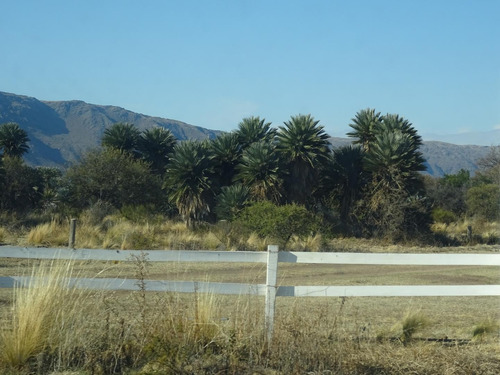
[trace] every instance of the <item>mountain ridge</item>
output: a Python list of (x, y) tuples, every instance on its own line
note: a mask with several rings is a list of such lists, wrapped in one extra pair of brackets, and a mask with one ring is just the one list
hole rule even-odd
[[(99, 146), (101, 137), (106, 127), (118, 122), (134, 123), (141, 131), (156, 126), (160, 126), (170, 130), (178, 140), (214, 138), (223, 131), (211, 130), (176, 120), (150, 116), (134, 112), (118, 106), (90, 104), (80, 100), (56, 101), (43, 101), (32, 97), (3, 92), (0, 91), (0, 123), (15, 122), (28, 132), (30, 140), (30, 152), (24, 157), (29, 165), (64, 167), (76, 161), (88, 150)], [(456, 173), (459, 169), (466, 169), (473, 173), (477, 168), (476, 162), (490, 151), (490, 146), (460, 145), (438, 141), (424, 141), (421, 150), (426, 160), (427, 173), (434, 176)], [(351, 139), (340, 137), (330, 137), (333, 148), (352, 143)]]

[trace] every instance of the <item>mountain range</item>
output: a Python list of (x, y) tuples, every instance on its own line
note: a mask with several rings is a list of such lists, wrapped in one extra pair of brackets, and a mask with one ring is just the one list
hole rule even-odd
[[(175, 120), (149, 116), (137, 113), (115, 106), (89, 104), (79, 100), (63, 101), (42, 101), (32, 97), (0, 92), (0, 124), (14, 122), (27, 131), (30, 139), (30, 151), (25, 157), (28, 164), (36, 166), (47, 166), (64, 167), (78, 160), (87, 150), (98, 147), (104, 131), (108, 126), (118, 122), (132, 123), (142, 131), (156, 126), (160, 126), (170, 130), (178, 140), (214, 138), (222, 132), (192, 125)], [(441, 176), (455, 173), (461, 169), (466, 169), (473, 173), (477, 168), (476, 162), (490, 151), (490, 146), (468, 145), (459, 145), (443, 142), (425, 140), (421, 150), (426, 160), (427, 173), (434, 176)], [(350, 143), (351, 139), (334, 137), (330, 139), (334, 148)]]

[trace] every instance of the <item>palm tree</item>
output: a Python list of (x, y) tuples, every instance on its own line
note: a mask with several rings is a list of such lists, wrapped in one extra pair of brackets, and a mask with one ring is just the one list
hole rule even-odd
[(210, 212), (210, 204), (213, 197), (212, 186), (212, 166), (209, 151), (204, 143), (195, 141), (187, 141), (176, 144), (167, 169), (165, 186), (170, 191), (169, 196), (170, 200), (175, 203), (188, 228), (192, 228)]
[(28, 134), (25, 130), (21, 129), (19, 125), (11, 122), (0, 125), (0, 148), (3, 152), (3, 154), (11, 157), (15, 157), (19, 158), (29, 150), (28, 142), (29, 142)]
[(217, 198), (217, 204), (215, 208), (218, 220), (227, 220), (231, 221), (235, 219), (239, 212), (250, 203), (250, 189), (242, 184), (238, 183), (230, 186), (224, 186)]
[(418, 149), (418, 138), (412, 137), (410, 134), (399, 131), (385, 131), (377, 134), (374, 142), (371, 144), (370, 149), (365, 156), (364, 163), (366, 170), (372, 173), (374, 177), (381, 185), (392, 186), (399, 189), (406, 189), (409, 185), (410, 181), (416, 179), (418, 175), (417, 172), (425, 171), (424, 159), (421, 152)]
[(282, 179), (280, 176), (280, 163), (278, 155), (275, 151), (275, 147), (270, 143), (263, 141), (253, 143), (243, 152), (241, 161), (237, 168), (238, 172), (235, 179), (242, 182), (246, 186), (248, 186), (253, 197), (257, 200), (269, 200), (275, 203), (279, 202), (281, 198)]
[(150, 163), (152, 171), (156, 174), (162, 175), (165, 171), (167, 165), (169, 161), (169, 156), (172, 152), (176, 143), (176, 139), (170, 130), (160, 127), (155, 127), (144, 131), (143, 131), (138, 140), (137, 147), (142, 157), (146, 162)]
[(397, 114), (387, 114), (382, 117), (382, 121), (380, 125), (376, 130), (376, 135), (377, 133), (392, 132), (400, 132), (409, 136), (411, 142), (412, 142), (415, 149), (419, 148), (422, 144), (422, 138), (418, 135), (417, 131), (410, 122)]
[(261, 141), (270, 142), (273, 140), (276, 134), (276, 130), (271, 128), (271, 123), (266, 123), (264, 118), (262, 120), (258, 117), (253, 117), (245, 118), (239, 123), (236, 133), (237, 137), (242, 149), (246, 149), (250, 144)]
[(340, 210), (340, 218), (343, 223), (347, 223), (352, 212), (352, 208), (354, 203), (360, 196), (362, 189), (366, 182), (365, 174), (363, 168), (364, 150), (358, 146), (347, 145), (339, 148), (333, 151), (332, 165), (332, 169), (330, 173), (334, 188), (335, 194), (338, 198)]
[(305, 204), (308, 197), (310, 197), (319, 178), (318, 172), (327, 161), (329, 153), (329, 137), (325, 132), (323, 126), (319, 126), (319, 121), (315, 121), (311, 115), (300, 115), (292, 117), (290, 121), (284, 123), (285, 127), (280, 127), (277, 136), (277, 149), (288, 168), (289, 176), (287, 185), (289, 193), (288, 197), (290, 201), (301, 204)]
[(375, 109), (368, 108), (358, 112), (349, 125), (352, 129), (354, 130), (346, 134), (350, 137), (356, 138), (357, 139), (352, 143), (356, 144), (360, 144), (366, 152), (369, 148), (370, 143), (374, 141), (376, 129), (381, 125), (382, 119), (380, 112), (375, 112)]
[(211, 141), (210, 148), (211, 149), (214, 166), (216, 172), (215, 174), (221, 187), (230, 185), (236, 172), (236, 168), (241, 156), (241, 148), (238, 137), (236, 133), (225, 133), (220, 135)]
[(133, 124), (123, 123), (115, 123), (110, 127), (105, 130), (103, 136), (101, 140), (102, 145), (106, 148), (110, 148), (117, 149), (123, 152), (127, 152), (133, 155), (137, 154), (137, 147), (140, 136), (140, 132)]

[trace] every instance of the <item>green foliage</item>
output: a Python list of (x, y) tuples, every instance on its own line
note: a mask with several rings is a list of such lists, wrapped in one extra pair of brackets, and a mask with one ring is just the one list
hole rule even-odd
[(137, 153), (137, 148), (140, 137), (140, 132), (133, 124), (123, 123), (115, 123), (110, 127), (105, 130), (101, 141), (102, 145), (106, 148), (116, 149), (121, 151), (126, 152), (133, 154)]
[(176, 144), (173, 155), (168, 167), (165, 185), (169, 192), (169, 197), (171, 202), (175, 203), (187, 226), (191, 228), (199, 222), (210, 213), (213, 196), (212, 184), (213, 180), (213, 169), (209, 150), (206, 143), (192, 141), (188, 141)]
[(236, 167), (239, 162), (241, 155), (241, 150), (242, 148), (239, 142), (239, 136), (235, 133), (224, 133), (211, 141), (210, 146), (216, 178), (220, 187), (227, 186), (231, 184), (236, 173)]
[(137, 140), (137, 148), (142, 158), (151, 165), (151, 169), (155, 174), (162, 175), (165, 171), (171, 154), (176, 143), (176, 140), (172, 133), (167, 129), (160, 127), (153, 127), (155, 128), (144, 130)]
[(29, 141), (28, 135), (26, 131), (20, 128), (19, 124), (13, 123), (6, 123), (1, 125), (0, 126), (0, 149), (3, 153), (5, 155), (12, 157), (22, 157), (29, 149), (28, 143)]
[(467, 170), (462, 169), (455, 174), (445, 174), (440, 182), (444, 185), (451, 186), (451, 187), (460, 188), (466, 186), (470, 181), (470, 172)]
[(338, 149), (334, 150), (330, 168), (327, 171), (327, 180), (331, 190), (339, 208), (341, 222), (347, 225), (350, 220), (350, 215), (352, 215), (352, 208), (356, 201), (361, 195), (363, 186), (366, 184), (367, 176), (363, 169), (364, 151), (358, 146), (345, 146)]
[(468, 213), (477, 216), (490, 220), (497, 220), (500, 216), (500, 187), (495, 184), (486, 184), (472, 187), (467, 192), (467, 196), (466, 200)]
[[(466, 197), (467, 185), (458, 186), (453, 182), (449, 183), (441, 178), (433, 178), (427, 175), (424, 180), (425, 190), (428, 197), (433, 207), (442, 209), (453, 213), (454, 215), (459, 216), (463, 215), (466, 211), (466, 205), (465, 201)], [(454, 176), (451, 181), (455, 181)]]
[(38, 169), (26, 165), (21, 158), (5, 156), (3, 159), (4, 172), (0, 192), (0, 207), (5, 210), (22, 212), (31, 209), (37, 208), (42, 197), (44, 184), (43, 176)]
[(237, 138), (240, 145), (243, 150), (245, 149), (253, 143), (260, 142), (272, 142), (276, 134), (276, 130), (271, 128), (271, 123), (266, 123), (264, 118), (262, 120), (258, 117), (253, 117), (245, 118), (239, 123), (236, 133)]
[(436, 208), (432, 210), (432, 218), (434, 222), (439, 223), (449, 224), (457, 221), (457, 217), (456, 216), (453, 212), (440, 208)]
[(352, 123), (348, 125), (354, 130), (347, 133), (347, 136), (354, 138), (356, 138), (352, 143), (362, 145), (364, 150), (368, 150), (370, 145), (374, 140), (374, 129), (378, 128), (382, 121), (382, 117), (379, 112), (375, 112), (375, 109), (368, 108), (358, 112), (352, 120), (351, 119)]
[(323, 126), (318, 125), (320, 121), (315, 121), (313, 117), (310, 115), (302, 115), (292, 116), (290, 120), (284, 123), (285, 127), (280, 127), (277, 136), (277, 149), (288, 172), (286, 188), (288, 195), (288, 201), (300, 204), (310, 203), (310, 199), (319, 181), (319, 171), (327, 163), (329, 152), (329, 144), (328, 140), (329, 136), (325, 132)]
[(215, 209), (218, 220), (224, 220), (233, 221), (244, 207), (250, 203), (250, 192), (249, 188), (241, 184), (236, 184), (223, 187), (221, 192), (216, 199), (217, 203)]
[(289, 239), (294, 235), (303, 238), (318, 231), (320, 226), (319, 219), (311, 213), (303, 206), (292, 204), (277, 206), (270, 202), (266, 201), (257, 202), (243, 209), (238, 217), (237, 224), (244, 230), (255, 233), (262, 238), (267, 237), (275, 239), (281, 247), (285, 247)]
[(163, 198), (160, 179), (151, 174), (148, 165), (142, 161), (134, 159), (130, 154), (112, 148), (103, 150), (97, 150), (87, 153), (80, 162), (71, 167), (66, 173), (65, 180), (68, 190), (66, 199), (71, 206), (79, 208), (84, 208), (96, 202), (101, 201), (108, 203), (119, 209), (124, 205), (137, 204), (160, 203)]
[(279, 157), (273, 145), (266, 142), (262, 141), (251, 144), (248, 148), (244, 150), (240, 163), (237, 168), (238, 172), (236, 177), (236, 181), (240, 181), (249, 188), (252, 196), (256, 200), (270, 200), (276, 203), (280, 201), (281, 197), (282, 181), (280, 170), (280, 162)]

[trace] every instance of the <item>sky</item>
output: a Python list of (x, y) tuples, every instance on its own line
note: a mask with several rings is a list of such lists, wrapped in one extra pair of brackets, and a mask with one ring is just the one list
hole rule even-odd
[(500, 127), (500, 0), (324, 0), (229, 0), (223, 1), (209, 0), (125, 0), (45, 1), (7, 0), (0, 6), (0, 91), (35, 97), (41, 100), (82, 100), (93, 104), (114, 105), (148, 115), (174, 119), (206, 128), (226, 131), (235, 130), (242, 118), (259, 115), (277, 128), (296, 114), (312, 114), (331, 136), (346, 136), (352, 118), (362, 109), (373, 108), (382, 113), (397, 113), (410, 121), (422, 136), (491, 131)]

